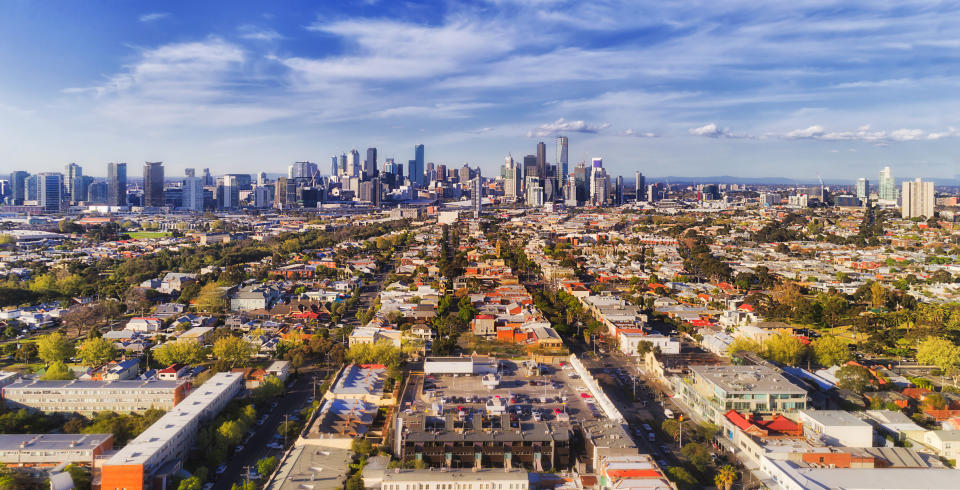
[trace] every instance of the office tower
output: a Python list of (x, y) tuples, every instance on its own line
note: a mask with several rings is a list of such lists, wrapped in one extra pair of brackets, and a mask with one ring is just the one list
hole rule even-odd
[(272, 204), (274, 187), (265, 185), (263, 186), (259, 186), (255, 188), (253, 193), (254, 199), (254, 206), (257, 208), (269, 208)]
[(195, 177), (196, 175), (195, 169), (193, 168), (185, 168), (185, 177)]
[(934, 213), (935, 195), (933, 182), (923, 182), (920, 178), (916, 178), (913, 182), (903, 182), (901, 194), (902, 202), (901, 206), (902, 218), (906, 219), (923, 217), (928, 218), (934, 217)]
[(590, 178), (590, 203), (595, 206), (602, 206), (607, 203), (609, 190), (609, 177), (602, 165), (602, 159), (595, 157), (592, 161), (592, 170)]
[(338, 174), (338, 170), (339, 166), (338, 161), (338, 156), (335, 155), (331, 157), (331, 173), (330, 171), (331, 176), (337, 176)]
[(565, 136), (559, 136), (557, 139), (557, 159), (556, 163), (558, 171), (559, 181), (561, 188), (565, 188), (569, 170), (568, 165), (568, 138)]
[(504, 173), (504, 197), (508, 200), (515, 201), (521, 196), (521, 188), (522, 178), (520, 174), (521, 172), (515, 161), (513, 160), (512, 156), (508, 156), (505, 158)]
[(362, 163), (360, 162), (359, 153), (356, 149), (352, 149), (347, 155), (346, 162), (346, 166), (345, 175), (351, 177), (356, 177), (360, 174)]
[(210, 168), (204, 168), (203, 171), (203, 185), (206, 186), (212, 186), (214, 183), (214, 181), (209, 169)]
[(88, 200), (89, 187), (94, 181), (93, 177), (84, 175), (80, 175), (75, 181), (72, 195), (72, 199), (77, 202)]
[(619, 206), (624, 203), (623, 194), (624, 196), (624, 190), (623, 179), (621, 175), (616, 177), (615, 201), (615, 205)]
[(82, 167), (75, 163), (71, 163), (65, 166), (64, 179), (64, 185), (66, 192), (64, 201), (81, 201), (85, 198), (85, 194), (80, 194), (77, 184), (82, 176)]
[(288, 167), (288, 179), (306, 179), (312, 182), (317, 176), (319, 172), (317, 164), (309, 161), (303, 161), (299, 162), (296, 162)]
[(143, 169), (143, 182), (144, 196), (143, 207), (163, 207), (165, 203), (163, 194), (164, 188), (164, 170), (161, 162), (145, 162)]
[(59, 173), (46, 172), (38, 174), (37, 179), (38, 196), (37, 198), (39, 206), (47, 213), (56, 213), (60, 211), (62, 207), (64, 199), (64, 175)]
[(373, 181), (364, 181), (358, 183), (359, 188), (359, 192), (357, 194), (359, 201), (364, 202), (369, 202), (372, 204), (374, 200), (373, 196), (374, 192), (374, 185)]
[(27, 193), (26, 188), (26, 184), (27, 178), (31, 175), (25, 171), (15, 171), (10, 174), (10, 184), (11, 188), (9, 202), (14, 205), (22, 205)]
[(565, 185), (564, 190), (564, 205), (571, 207), (575, 207), (579, 204), (577, 197), (578, 192), (576, 180), (572, 178), (568, 178)]
[(647, 189), (647, 196), (648, 202), (656, 202), (662, 199), (664, 190), (659, 183), (655, 183), (649, 185)]
[(856, 197), (862, 201), (866, 201), (869, 197), (870, 193), (869, 180), (865, 178), (859, 178), (856, 183)]
[(447, 167), (443, 164), (439, 164), (436, 168), (436, 180), (441, 181), (447, 181)]
[(266, 186), (268, 181), (267, 175), (266, 173), (261, 171), (257, 173), (257, 185), (263, 187), (261, 186)]
[(108, 194), (107, 204), (110, 206), (127, 206), (127, 163), (116, 163), (112, 162), (108, 164), (107, 174)]
[(476, 176), (473, 182), (473, 187), (471, 193), (472, 202), (474, 210), (474, 218), (480, 218), (482, 211), (482, 176), (479, 166), (476, 170)]
[(369, 180), (374, 178), (376, 174), (378, 166), (377, 159), (377, 150), (375, 147), (371, 147), (366, 150), (366, 160), (364, 161), (363, 174), (364, 179)]
[[(252, 179), (250, 174), (234, 174), (224, 174), (234, 177), (236, 180), (236, 184), (239, 190), (243, 191), (252, 189)], [(312, 169), (316, 170), (316, 166), (314, 163)], [(316, 176), (316, 171), (314, 171), (313, 175)]]
[(640, 172), (638, 170), (635, 174), (635, 202), (641, 202), (645, 200), (645, 192), (646, 188), (644, 175)]
[(537, 176), (543, 179), (546, 175), (546, 150), (544, 142), (538, 142), (537, 146), (536, 155)]
[(109, 192), (109, 186), (107, 182), (91, 182), (88, 187), (86, 201), (90, 203), (102, 204), (107, 203)]
[(883, 201), (889, 204), (897, 202), (897, 191), (894, 178), (891, 171), (890, 167), (886, 166), (881, 170), (880, 174), (878, 192), (878, 197), (880, 201)]
[(426, 164), (425, 175), (425, 182), (428, 184), (434, 180), (435, 180), (435, 165), (433, 162), (429, 162)]
[(459, 182), (464, 185), (468, 183), (473, 177), (473, 170), (465, 163), (459, 170)]
[(274, 203), (274, 207), (283, 210), (294, 208), (297, 206), (297, 186), (295, 180), (281, 177), (275, 181)]
[(523, 159), (523, 175), (524, 179), (529, 176), (535, 176), (539, 177), (539, 173), (537, 159), (536, 155), (525, 155)]
[(542, 207), (544, 203), (543, 187), (539, 177), (533, 174), (525, 177), (525, 199), (527, 207)]
[(590, 169), (587, 168), (584, 162), (580, 162), (574, 170), (573, 174), (576, 191), (576, 199), (579, 203), (583, 203), (587, 201), (589, 197), (589, 191)]
[(218, 209), (232, 209), (239, 206), (239, 183), (236, 176), (228, 174), (217, 180), (218, 184), (217, 188), (218, 194)]
[(415, 151), (416, 173), (410, 175), (411, 182), (416, 181), (418, 186), (422, 187), (425, 183), (425, 177), (424, 173), (425, 169), (425, 165), (424, 144), (417, 144), (415, 147)]
[(29, 175), (26, 180), (26, 200), (31, 201), (38, 201), (38, 181), (39, 179), (37, 175)]
[(346, 153), (342, 153), (338, 158), (337, 171), (336, 175), (341, 176), (346, 175), (347, 169), (347, 157)]
[(204, 188), (202, 179), (194, 176), (189, 176), (183, 179), (181, 201), (181, 207), (186, 210), (194, 212), (202, 212), (204, 208)]

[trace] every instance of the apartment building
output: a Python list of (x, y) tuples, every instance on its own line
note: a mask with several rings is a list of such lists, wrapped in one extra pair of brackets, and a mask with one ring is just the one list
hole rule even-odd
[(694, 410), (699, 416), (708, 421), (720, 425), (726, 411), (734, 410), (762, 415), (803, 410), (807, 408), (807, 391), (791, 383), (773, 369), (763, 365), (720, 365), (718, 366), (690, 366), (690, 376), (674, 378), (673, 385), (680, 400)]
[(136, 412), (140, 413), (152, 408), (170, 410), (184, 399), (189, 386), (184, 380), (172, 381), (150, 380), (117, 380), (107, 381), (85, 380), (55, 381), (21, 379), (2, 388), (2, 398), (9, 409), (25, 408), (45, 412), (68, 412), (90, 413), (102, 411), (114, 411), (120, 413)]
[(27, 467), (53, 467), (62, 463), (92, 466), (95, 458), (99, 455), (113, 449), (113, 434), (1, 434), (0, 439), (0, 463), (8, 466)]
[(177, 473), (181, 468), (182, 460), (191, 446), (200, 425), (213, 419), (233, 399), (244, 389), (244, 380), (241, 373), (228, 372), (215, 374), (180, 403), (104, 463), (102, 468), (99, 485), (102, 490), (141, 490), (145, 488), (163, 488), (163, 484), (169, 484), (167, 478)]
[(410, 470), (387, 471), (383, 473), (381, 490), (446, 490), (450, 489), (465, 490), (528, 490), (530, 486), (527, 472), (516, 470), (508, 471), (488, 469), (476, 470), (453, 469), (448, 471)]

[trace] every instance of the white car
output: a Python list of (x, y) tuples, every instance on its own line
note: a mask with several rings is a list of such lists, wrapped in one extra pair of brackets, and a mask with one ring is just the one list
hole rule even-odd
[(227, 469), (227, 465), (225, 464), (221, 464), (221, 465), (217, 467), (216, 472), (215, 470), (216, 475), (220, 475), (224, 473)]
[(284, 448), (281, 444), (274, 442), (266, 444), (268, 445), (265, 446), (270, 449), (281, 450)]

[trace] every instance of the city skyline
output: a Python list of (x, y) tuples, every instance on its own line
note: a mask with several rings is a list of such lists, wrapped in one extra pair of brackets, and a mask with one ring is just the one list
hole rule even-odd
[[(273, 6), (249, 2), (196, 4), (170, 1), (157, 11), (138, 4), (112, 5), (66, 2), (53, 9), (26, 3), (0, 4), (0, 38), (7, 47), (0, 55), (8, 74), (0, 84), (0, 129), (10, 137), (0, 149), (0, 174), (23, 168), (59, 170), (72, 161), (91, 168), (113, 161), (165, 161), (171, 176), (193, 166), (251, 173), (303, 160), (321, 162), (345, 148), (378, 147), (381, 156), (406, 162), (415, 143), (428, 147), (427, 162), (477, 166), (490, 176), (508, 152), (519, 156), (562, 133), (570, 137), (570, 164), (602, 156), (612, 174), (709, 175), (857, 178), (887, 164), (926, 178), (953, 178), (958, 132), (954, 38), (951, 33), (960, 13), (949, 5), (901, 4), (890, 8), (868, 4), (807, 3), (771, 6), (762, 13), (744, 4), (670, 6), (633, 2), (580, 5), (561, 1), (530, 4), (509, 1), (458, 5), (364, 3), (332, 6), (299, 2)], [(36, 32), (48, 32), (47, 43), (32, 43)], [(537, 37), (526, 32), (528, 25), (537, 25)]]

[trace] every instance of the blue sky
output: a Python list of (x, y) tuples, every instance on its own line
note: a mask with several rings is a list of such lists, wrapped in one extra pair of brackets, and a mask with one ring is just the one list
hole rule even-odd
[(107, 161), (165, 160), (168, 175), (180, 175), (184, 167), (210, 167), (213, 172), (281, 172), (294, 160), (315, 160), (326, 170), (331, 154), (376, 145), (382, 158), (412, 159), (414, 143), (425, 143), (427, 162), (480, 165), (489, 176), (510, 152), (516, 157), (535, 152), (536, 141), (546, 141), (551, 162), (556, 134), (569, 136), (571, 162), (601, 156), (614, 174), (780, 176), (808, 179), (874, 177), (883, 165), (892, 165), (896, 177), (948, 178), (960, 173), (957, 158), (960, 140), (960, 7), (956, 2), (837, 2), (805, 0), (787, 2), (705, 1), (682, 2), (518, 0), (459, 2), (160, 1), (0, 1), (0, 170), (56, 170), (75, 160), (91, 175), (104, 175)]

